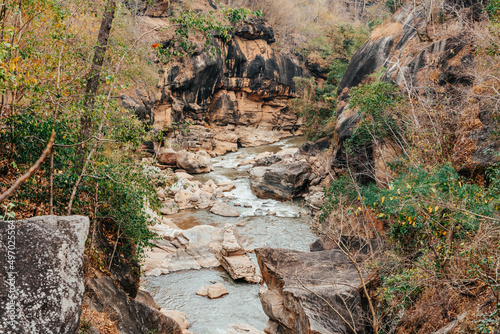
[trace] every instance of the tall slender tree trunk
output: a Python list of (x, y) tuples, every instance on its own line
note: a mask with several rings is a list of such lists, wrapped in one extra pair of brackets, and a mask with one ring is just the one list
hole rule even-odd
[(109, 36), (116, 9), (116, 0), (107, 0), (105, 7), (105, 9), (101, 23), (94, 55), (90, 70), (87, 76), (87, 81), (84, 102), (84, 111), (81, 118), (81, 127), (82, 125), (81, 133), (82, 141), (89, 137), (92, 125), (91, 116), (92, 111), (93, 111), (101, 74), (104, 59), (108, 44)]

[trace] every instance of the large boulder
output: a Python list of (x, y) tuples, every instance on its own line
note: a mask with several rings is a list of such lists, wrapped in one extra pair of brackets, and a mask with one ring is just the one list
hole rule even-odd
[(81, 216), (58, 217), (54, 216), (43, 216), (22, 220), (5, 222), (0, 220), (0, 257), (2, 261), (0, 268), (0, 333), (42, 333), (69, 334), (78, 332), (84, 289), (82, 264), (84, 248), (88, 233), (89, 218)]
[(182, 270), (207, 268), (220, 266), (219, 262), (211, 250), (210, 244), (214, 239), (218, 229), (212, 226), (206, 225), (196, 226), (187, 230), (183, 230), (169, 226), (166, 224), (158, 224), (151, 227), (152, 231), (156, 233), (160, 239), (151, 241), (156, 246), (146, 252), (146, 258), (142, 267), (146, 276), (156, 276)]
[(115, 322), (119, 334), (145, 334), (153, 332), (167, 334), (183, 334), (182, 330), (178, 323), (173, 319), (160, 311), (130, 297), (122, 290), (116, 286), (112, 279), (107, 276), (102, 278), (89, 278), (86, 283), (86, 303), (91, 309), (108, 315), (111, 321)]
[(266, 198), (291, 199), (300, 196), (306, 189), (308, 185), (310, 166), (307, 162), (301, 161), (289, 163), (279, 163), (266, 167), (256, 167), (250, 170), (250, 183), (252, 191), (260, 198)]
[(226, 224), (224, 230), (217, 233), (213, 241), (210, 246), (212, 251), (223, 267), (228, 272), (232, 279), (237, 280), (241, 279), (251, 283), (261, 283), (261, 277), (257, 267), (250, 258), (241, 244), (235, 231), (235, 226), (231, 224)]
[(177, 152), (174, 150), (170, 148), (162, 147), (162, 149), (161, 147), (156, 155), (156, 158), (160, 164), (166, 165), (169, 166), (176, 166), (177, 164)]
[(213, 166), (211, 160), (211, 156), (205, 151), (201, 150), (196, 153), (185, 151), (187, 150), (182, 150), (177, 153), (177, 163), (179, 167), (183, 168), (186, 172), (196, 174), (209, 172), (213, 170)]
[(268, 334), (293, 334), (297, 333), (310, 334), (365, 333), (366, 319), (362, 306), (362, 300), (359, 291), (360, 280), (357, 270), (347, 257), (339, 250), (330, 250), (311, 253), (282, 249), (260, 248), (255, 250), (264, 281), (266, 286), (261, 287), (260, 296), (264, 311), (270, 318), (265, 330)]

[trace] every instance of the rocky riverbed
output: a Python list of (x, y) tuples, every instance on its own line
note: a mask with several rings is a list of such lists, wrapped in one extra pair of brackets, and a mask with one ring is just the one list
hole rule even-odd
[[(218, 265), (219, 261), (210, 251), (210, 246), (217, 238), (216, 234), (230, 226), (238, 236), (238, 240), (255, 265), (258, 264), (252, 250), (258, 247), (284, 248), (305, 251), (309, 251), (309, 246), (316, 238), (309, 226), (307, 208), (303, 199), (280, 201), (270, 198), (265, 199), (259, 198), (252, 192), (249, 172), (256, 157), (263, 158), (279, 152), (295, 153), (304, 139), (295, 137), (269, 145), (250, 148), (241, 148), (236, 152), (213, 158), (211, 162), (214, 170), (210, 173), (198, 174), (193, 177), (177, 173), (183, 189), (173, 195), (177, 205), (184, 206), (180, 212), (164, 216), (163, 220), (169, 223), (174, 223), (179, 229), (175, 228), (173, 224), (164, 224), (154, 227), (172, 236), (167, 239), (174, 242), (167, 246), (163, 237), (163, 249), (159, 248), (150, 253), (144, 268), (147, 275), (143, 281), (143, 288), (150, 292), (161, 307), (165, 309), (172, 309), (184, 312), (191, 325), (190, 331), (200, 333), (226, 333), (230, 324), (237, 323), (244, 323), (262, 330), (268, 319), (262, 308), (259, 298), (260, 285), (247, 283), (243, 280), (233, 280), (228, 272)], [(221, 298), (212, 300), (195, 294), (199, 289), (214, 283), (224, 283), (229, 293)], [(212, 213), (209, 207), (220, 203), (226, 206), (219, 214)], [(223, 217), (231, 211), (237, 211), (238, 217)], [(172, 248), (168, 252), (168, 246), (176, 248), (172, 257), (165, 262), (165, 258), (171, 256)], [(190, 239), (185, 245), (178, 245), (181, 239)], [(211, 192), (212, 196), (203, 196), (202, 191)], [(191, 201), (193, 194), (197, 194), (197, 200)]]

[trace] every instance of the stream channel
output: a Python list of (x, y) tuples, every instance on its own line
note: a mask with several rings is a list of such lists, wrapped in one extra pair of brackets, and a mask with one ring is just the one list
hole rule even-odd
[[(195, 175), (195, 180), (205, 182), (212, 178), (217, 183), (230, 180), (237, 186), (230, 193), (233, 197), (228, 203), (237, 207), (241, 217), (223, 217), (213, 214), (208, 210), (185, 210), (169, 217), (183, 230), (199, 225), (210, 225), (223, 228), (226, 223), (235, 224), (242, 221), (247, 225), (236, 228), (245, 248), (251, 249), (261, 247), (284, 248), (307, 251), (316, 238), (309, 225), (302, 200), (280, 202), (272, 199), (260, 199), (251, 193), (248, 177), (251, 165), (237, 166), (243, 160), (254, 157), (263, 152), (275, 153), (281, 150), (298, 146), (305, 140), (300, 137), (292, 137), (270, 145), (240, 149), (236, 152), (213, 158), (214, 171), (206, 174)], [(221, 266), (217, 268), (182, 271), (156, 277), (145, 277), (142, 282), (142, 288), (148, 291), (162, 308), (184, 312), (191, 325), (189, 331), (200, 334), (226, 334), (228, 324), (245, 323), (262, 331), (268, 319), (263, 311), (258, 294), (260, 285), (233, 281)], [(218, 299), (209, 299), (195, 294), (198, 289), (211, 284), (211, 282), (224, 283), (230, 294)], [(256, 256), (250, 253), (252, 259), (256, 264)], [(274, 211), (277, 215), (267, 215)]]

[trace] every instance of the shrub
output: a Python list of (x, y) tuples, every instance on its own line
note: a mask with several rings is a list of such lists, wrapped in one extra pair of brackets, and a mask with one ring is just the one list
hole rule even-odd
[(349, 139), (346, 140), (345, 146), (351, 154), (360, 147), (368, 145), (374, 141), (379, 141), (387, 137), (392, 137), (399, 136), (404, 132), (400, 127), (399, 117), (396, 112), (403, 100), (403, 97), (397, 88), (392, 84), (378, 80), (374, 82), (360, 85), (352, 89), (350, 93), (350, 98), (349, 107), (358, 111), (361, 118), (359, 125), (353, 131)]

